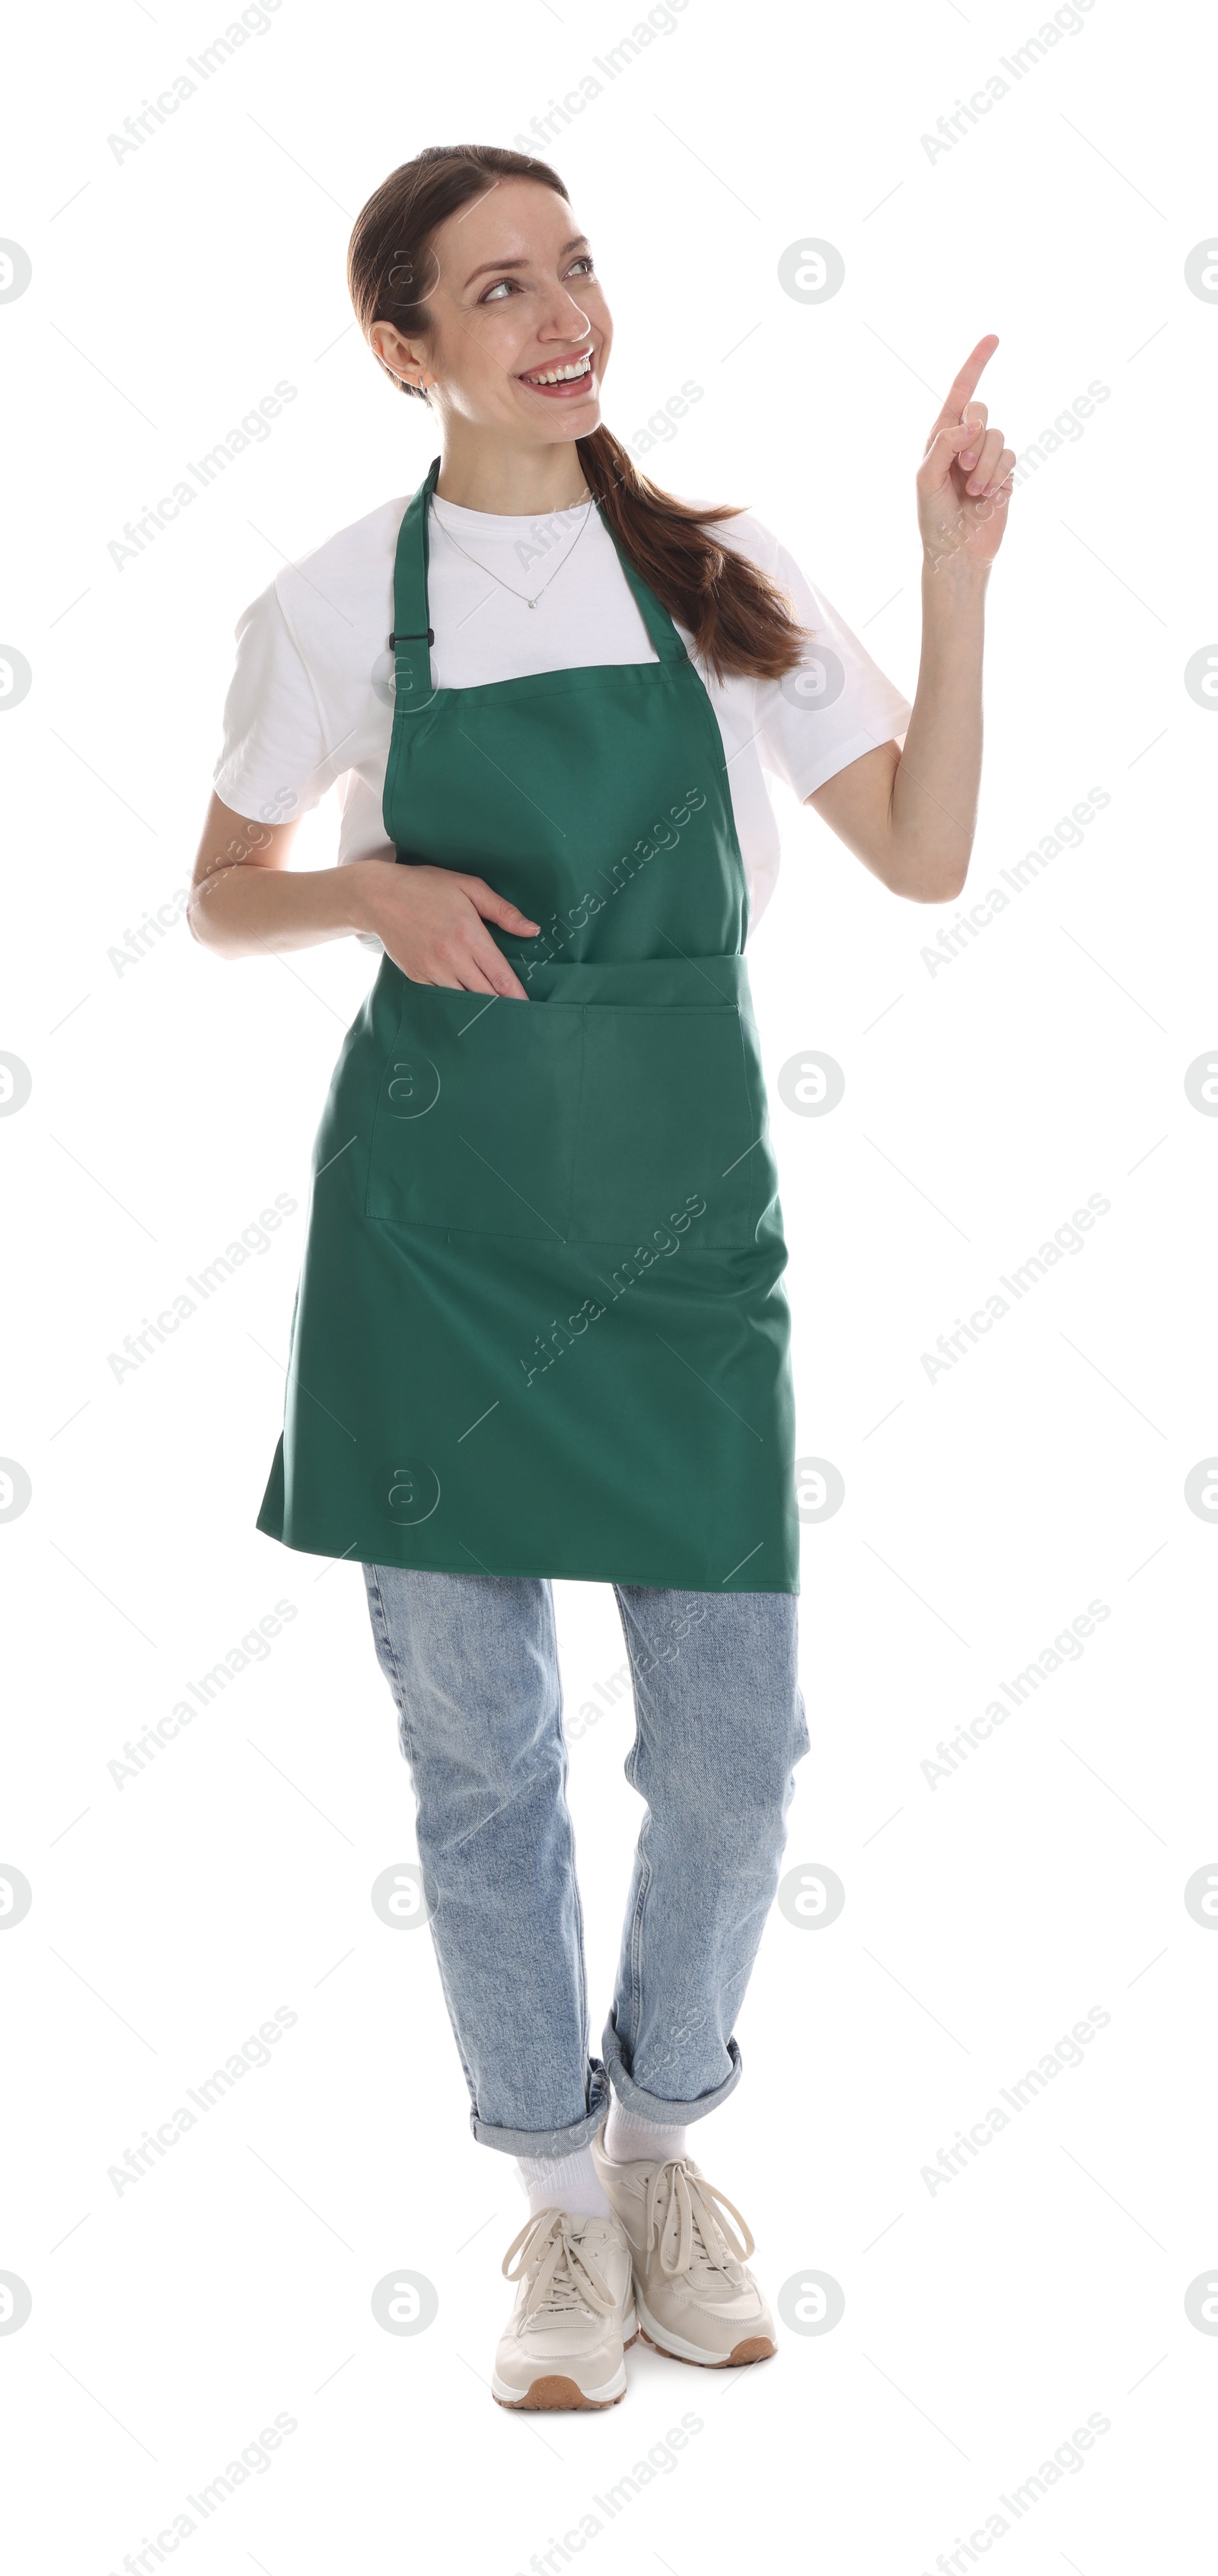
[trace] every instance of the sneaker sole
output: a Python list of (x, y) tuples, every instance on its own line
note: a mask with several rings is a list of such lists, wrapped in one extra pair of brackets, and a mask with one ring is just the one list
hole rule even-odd
[[(525, 2392), (516, 2394), (500, 2393), (500, 2386), (492, 2380), (491, 2392), (496, 2402), (509, 2411), (604, 2411), (620, 2403), (626, 2392), (626, 2378), (623, 2364), (620, 2389), (611, 2381), (604, 2384), (614, 2392), (608, 2395), (587, 2393), (569, 2376), (551, 2374), (536, 2379)], [(636, 2325), (635, 2331), (624, 2341), (623, 2352), (638, 2339), (640, 2330)]]
[(725, 2356), (698, 2350), (690, 2344), (678, 2349), (684, 2339), (674, 2337), (669, 2343), (662, 2340), (661, 2331), (644, 2307), (636, 2285), (636, 2297), (640, 2315), (639, 2334), (652, 2348), (665, 2355), (691, 2365), (712, 2368), (742, 2367), (775, 2356), (777, 2348), (772, 2338), (763, 2334), (744, 2338)]
[(690, 2366), (699, 2366), (713, 2369), (744, 2366), (776, 2356), (777, 2347), (771, 2339), (763, 2337), (745, 2339), (726, 2356), (712, 2357), (708, 2354), (676, 2351), (672, 2346), (661, 2343), (644, 2329), (640, 2329), (641, 2338), (652, 2348), (666, 2357), (673, 2358)]

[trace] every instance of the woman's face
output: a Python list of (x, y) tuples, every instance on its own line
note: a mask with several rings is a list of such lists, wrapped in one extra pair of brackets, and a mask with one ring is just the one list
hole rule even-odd
[(522, 444), (562, 443), (589, 435), (600, 423), (600, 385), (612, 340), (611, 316), (593, 272), (592, 254), (568, 203), (542, 184), (515, 178), (493, 184), (439, 226), (433, 244), (435, 263), (428, 299), (433, 324), (426, 339), (407, 340), (384, 321), (374, 324), (368, 337), (395, 374), (425, 386), (441, 418), (505, 434)]

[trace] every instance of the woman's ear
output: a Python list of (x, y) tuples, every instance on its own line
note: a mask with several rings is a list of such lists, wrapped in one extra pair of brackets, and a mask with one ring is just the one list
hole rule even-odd
[(388, 323), (373, 323), (368, 335), (369, 343), (374, 352), (400, 385), (422, 394), (433, 379), (426, 375), (421, 354)]

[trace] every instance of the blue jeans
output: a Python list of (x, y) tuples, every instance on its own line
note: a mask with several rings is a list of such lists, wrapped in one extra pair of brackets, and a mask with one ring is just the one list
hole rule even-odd
[(364, 1565), (376, 1651), (398, 1706), (401, 1745), (413, 1778), (421, 1875), (442, 1982), (470, 2093), (474, 2137), (517, 2156), (564, 2156), (595, 2136), (608, 2108), (608, 2085), (638, 2118), (683, 2125), (714, 2109), (738, 2083), (742, 2064), (732, 2029), (776, 1888), (795, 1765), (810, 1743), (796, 1669), (796, 1596), (778, 1592), (718, 1594), (615, 1585), (633, 1680), (637, 1730), (624, 1770), (646, 1803), (634, 1864), (613, 2004), (598, 2059), (590, 2056), (582, 1918), (566, 1789), (567, 1762), (551, 1583)]

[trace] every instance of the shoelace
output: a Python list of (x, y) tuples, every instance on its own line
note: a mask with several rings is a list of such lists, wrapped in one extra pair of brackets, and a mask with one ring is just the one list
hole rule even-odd
[[(741, 2263), (755, 2250), (755, 2241), (744, 2217), (732, 2203), (683, 2159), (670, 2159), (654, 2168), (648, 2188), (645, 2211), (646, 2247), (658, 2241), (661, 2271), (670, 2276), (684, 2272), (698, 2259), (732, 2278)], [(720, 2213), (728, 2211), (742, 2232), (738, 2240)]]
[(545, 2310), (553, 2315), (580, 2303), (600, 2314), (611, 2314), (616, 2304), (612, 2292), (578, 2239), (588, 2222), (575, 2214), (549, 2209), (530, 2218), (509, 2247), (501, 2265), (503, 2276), (512, 2281), (525, 2280), (527, 2287), (521, 2313), (523, 2319)]

